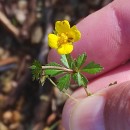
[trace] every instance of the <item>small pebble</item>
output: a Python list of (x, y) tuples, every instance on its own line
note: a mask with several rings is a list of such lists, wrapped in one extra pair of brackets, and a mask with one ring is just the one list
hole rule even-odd
[(33, 44), (37, 44), (40, 43), (41, 39), (42, 41), (43, 34), (42, 27), (40, 26), (36, 26), (33, 31), (33, 32), (31, 36), (31, 41)]
[(12, 88), (13, 88), (10, 82), (5, 82), (7, 83), (3, 86), (2, 91), (7, 94), (11, 92)]
[(27, 9), (28, 4), (26, 0), (19, 0), (17, 4), (18, 8), (22, 10)]
[(13, 114), (11, 111), (6, 111), (5, 113), (4, 111), (3, 118), (3, 122), (6, 124), (8, 124), (12, 122)]
[(20, 122), (22, 118), (21, 114), (17, 111), (13, 111), (13, 121), (16, 122)]
[(7, 130), (9, 129), (5, 126), (7, 125), (4, 125), (1, 121), (0, 123), (0, 130)]
[(15, 124), (11, 124), (9, 127), (10, 130), (17, 130), (19, 128), (20, 124), (21, 123), (13, 123)]

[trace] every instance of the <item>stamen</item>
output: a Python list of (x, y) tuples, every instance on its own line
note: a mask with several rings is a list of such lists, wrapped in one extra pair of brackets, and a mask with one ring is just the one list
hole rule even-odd
[(58, 42), (60, 45), (66, 43), (67, 43), (68, 39), (67, 35), (65, 33), (61, 33), (59, 36)]

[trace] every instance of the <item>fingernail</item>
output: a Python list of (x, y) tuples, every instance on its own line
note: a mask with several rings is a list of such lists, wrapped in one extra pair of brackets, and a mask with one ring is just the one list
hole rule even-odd
[(66, 130), (105, 130), (104, 121), (103, 110), (104, 112), (105, 98), (102, 96), (91, 96), (89, 97), (85, 99), (84, 99), (75, 105), (72, 110), (67, 114), (69, 114), (68, 123), (66, 123), (67, 126), (68, 124), (68, 126)]

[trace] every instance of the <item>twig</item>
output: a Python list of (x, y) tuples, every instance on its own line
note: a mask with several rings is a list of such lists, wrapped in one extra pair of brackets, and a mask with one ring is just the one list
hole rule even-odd
[(25, 68), (27, 67), (27, 63), (26, 63), (29, 59), (30, 57), (29, 56), (25, 56), (21, 61), (19, 65), (19, 68), (17, 72), (16, 79), (17, 80), (19, 80), (22, 75), (23, 72), (25, 72)]
[(16, 57), (11, 57), (4, 60), (1, 60), (0, 62), (0, 66), (3, 66), (9, 64), (18, 62), (18, 58)]
[(20, 34), (19, 28), (18, 30), (14, 25), (13, 26), (9, 19), (5, 16), (3, 12), (0, 11), (0, 23), (1, 21), (3, 25), (4, 24), (10, 32), (11, 32), (16, 36), (14, 37), (18, 37)]

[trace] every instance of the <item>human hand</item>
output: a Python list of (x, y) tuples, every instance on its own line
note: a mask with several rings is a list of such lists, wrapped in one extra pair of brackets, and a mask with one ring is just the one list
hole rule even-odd
[[(87, 75), (88, 79), (90, 80), (90, 84), (88, 86), (91, 92), (96, 93), (92, 96), (86, 97), (86, 94), (82, 88), (78, 90), (71, 96), (77, 98), (78, 102), (75, 102), (70, 99), (66, 102), (63, 112), (63, 124), (66, 130), (126, 130), (130, 130), (130, 111), (129, 113), (130, 105), (130, 100), (129, 102), (130, 96), (130, 63), (126, 61), (130, 60), (130, 36), (129, 38), (130, 32), (130, 0), (116, 0), (110, 4), (99, 11), (89, 16), (80, 22), (77, 26), (81, 33), (83, 38), (79, 42), (75, 44), (75, 48), (72, 54), (75, 58), (79, 54), (86, 52), (88, 56), (88, 61), (94, 61), (100, 64), (104, 67), (104, 70), (100, 76), (93, 76)], [(49, 55), (49, 61), (59, 61), (58, 55), (52, 49)], [(114, 82), (117, 81), (117, 85), (108, 87), (109, 84)]]

